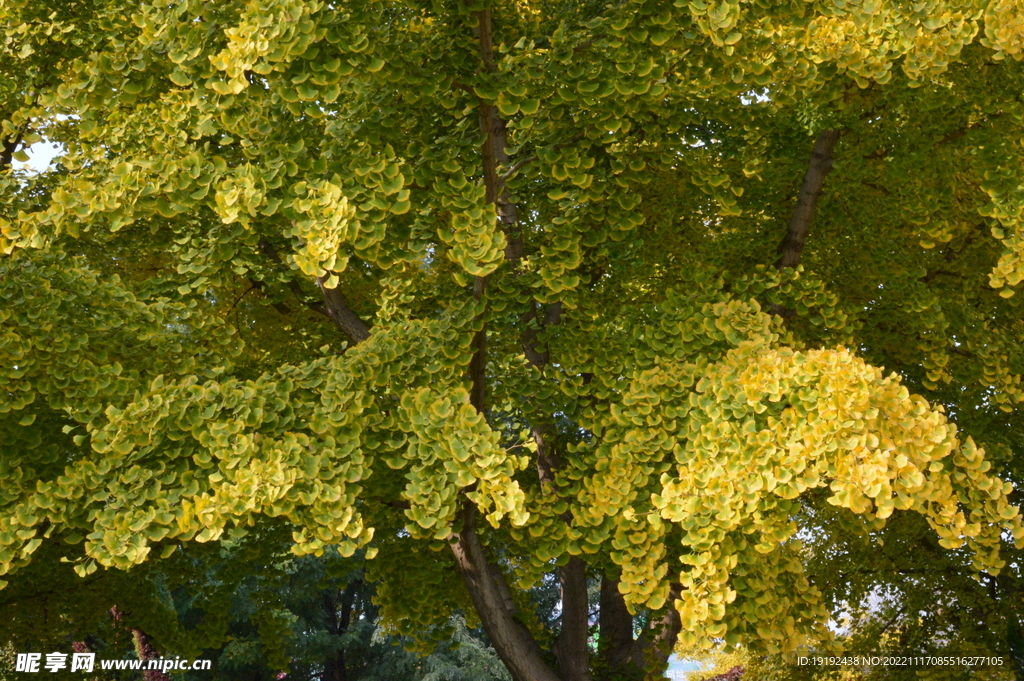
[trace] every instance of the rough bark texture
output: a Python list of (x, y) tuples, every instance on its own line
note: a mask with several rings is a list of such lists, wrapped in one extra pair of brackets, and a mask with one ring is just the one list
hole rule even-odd
[(587, 588), (586, 567), (583, 561), (578, 557), (572, 557), (560, 572), (562, 609), (561, 630), (555, 644), (554, 651), (560, 677), (565, 681), (592, 681), (589, 667), (588, 634), (588, 621), (589, 609)]
[(495, 650), (515, 681), (565, 681), (557, 676), (544, 661), (540, 647), (516, 616), (516, 608), (503, 575), (488, 559), (476, 533), (475, 520), (475, 509), (468, 503), (463, 513), (463, 528), (450, 545), (462, 577), (486, 632)]
[(624, 675), (631, 665), (634, 645), (633, 628), (633, 618), (626, 607), (624, 599), (618, 589), (618, 581), (604, 576), (601, 581), (598, 653), (602, 660), (604, 668), (610, 672)]
[(681, 618), (673, 603), (680, 598), (682, 588), (680, 584), (674, 582), (670, 587), (670, 591), (666, 609), (660, 617), (649, 622), (636, 641), (636, 646), (634, 650), (633, 663), (642, 669), (653, 662), (657, 669), (665, 669), (681, 629)]
[(805, 174), (798, 200), (797, 206), (791, 218), (788, 231), (777, 250), (779, 257), (774, 266), (779, 269), (797, 267), (812, 223), (818, 200), (826, 178), (833, 166), (832, 154), (840, 133), (839, 129), (830, 129), (820, 133), (815, 143), (808, 169)]
[[(482, 151), (483, 171), (487, 202), (495, 204), (506, 238), (505, 258), (515, 267), (523, 255), (523, 244), (519, 230), (518, 207), (511, 199), (503, 177), (497, 174), (498, 164), (507, 165), (509, 158), (505, 150), (507, 146), (507, 133), (505, 121), (501, 118), (495, 105), (480, 100), (478, 107), (481, 130), (484, 136)], [(493, 38), (490, 10), (474, 12), (477, 23), (474, 32), (479, 44), (479, 52), (483, 70), (490, 73), (496, 71), (493, 47)]]
[(603, 674), (601, 678), (620, 679), (642, 679), (647, 668), (664, 669), (681, 630), (681, 619), (673, 604), (681, 595), (681, 585), (673, 583), (670, 588), (670, 593), (666, 608), (660, 617), (648, 622), (637, 638), (633, 638), (633, 620), (618, 589), (618, 581), (604, 576), (601, 586), (598, 653)]
[(316, 281), (320, 288), (324, 299), (325, 309), (327, 314), (338, 328), (343, 332), (353, 345), (368, 339), (370, 335), (370, 330), (366, 323), (350, 308), (338, 287), (331, 289), (324, 286), (325, 277), (317, 277)]

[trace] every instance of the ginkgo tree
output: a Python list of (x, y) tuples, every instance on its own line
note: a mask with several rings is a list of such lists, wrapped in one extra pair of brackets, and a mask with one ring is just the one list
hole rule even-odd
[[(384, 621), (430, 646), (457, 610), (477, 619), (516, 681), (658, 678), (673, 645), (743, 644), (751, 650), (782, 653), (832, 638), (826, 623), (840, 600), (830, 561), (900, 535), (896, 521), (922, 524), (953, 570), (1019, 595), (1022, 528), (1013, 482), (1020, 477), (1021, 298), (1013, 296), (1024, 279), (1024, 16), (1015, 0), (732, 0), (512, 1), (454, 0), (2, 1), (0, 269), (0, 575), (29, 580), (39, 546), (56, 546), (81, 577), (165, 558), (185, 543), (239, 539), (269, 516), (291, 524), (296, 555), (365, 550)], [(561, 625), (552, 631), (532, 614), (526, 591), (554, 572), (561, 582)], [(14, 166), (33, 142), (45, 138), (64, 147), (55, 171), (31, 176)], [(902, 569), (895, 558), (864, 579), (884, 583)], [(588, 604), (587, 579), (601, 579), (599, 615)]]

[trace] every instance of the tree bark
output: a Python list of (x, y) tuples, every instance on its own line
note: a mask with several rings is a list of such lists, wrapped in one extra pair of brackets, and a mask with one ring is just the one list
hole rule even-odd
[(1017, 678), (1024, 679), (1024, 636), (1016, 614), (1012, 610), (1007, 614), (1008, 624), (1006, 638), (1006, 642), (1010, 652), (1011, 661)]
[(563, 308), (563, 304), (559, 301), (549, 306), (542, 318), (539, 314), (539, 306), (535, 301), (531, 301), (531, 308), (521, 320), (524, 327), (521, 338), (524, 354), (529, 364), (538, 368), (543, 368), (549, 362), (549, 351), (547, 347), (542, 348), (538, 347), (537, 338), (546, 327), (559, 325)]
[(486, 632), (497, 654), (511, 674), (514, 681), (562, 681), (544, 661), (540, 647), (527, 629), (518, 619), (516, 607), (503, 575), (488, 559), (476, 533), (475, 522), (476, 511), (473, 505), (467, 502), (463, 512), (463, 528), (450, 545), (459, 570)]
[(840, 133), (839, 129), (829, 129), (821, 132), (817, 138), (798, 198), (797, 206), (791, 218), (788, 231), (777, 250), (779, 257), (775, 264), (776, 269), (793, 268), (799, 264), (803, 249), (812, 223), (818, 200), (826, 178), (833, 166), (832, 154)]
[(631, 665), (634, 645), (633, 624), (633, 616), (629, 613), (622, 596), (618, 589), (618, 581), (602, 575), (600, 601), (598, 653), (607, 669), (614, 674), (625, 674)]
[[(574, 556), (559, 571), (561, 594), (561, 629), (553, 650), (560, 675), (567, 681), (591, 681), (590, 664), (590, 653), (588, 645), (589, 625), (589, 602), (587, 588), (586, 565), (581, 558)], [(542, 491), (546, 494), (557, 494), (555, 483), (555, 474), (563, 462), (556, 448), (557, 430), (551, 421), (544, 419), (531, 429), (537, 448), (537, 471)], [(537, 368), (542, 368), (549, 362), (549, 354), (546, 348), (540, 352), (535, 346), (538, 329), (527, 328), (523, 333), (523, 349), (528, 362)], [(542, 326), (558, 324), (562, 306), (560, 302), (550, 306), (545, 314)], [(533, 302), (528, 319), (536, 318), (538, 306)], [(567, 525), (572, 523), (572, 515), (568, 511), (561, 515)]]
[[(486, 404), (486, 367), (487, 333), (485, 323), (481, 317), (478, 322), (482, 325), (479, 330), (475, 332), (472, 342), (473, 354), (470, 361), (469, 371), (471, 386), (470, 401), (480, 414), (485, 414)], [(477, 302), (484, 296), (487, 284), (487, 277), (475, 277), (474, 282), (474, 298)]]
[(561, 630), (555, 644), (554, 651), (560, 676), (566, 681), (592, 681), (589, 666), (588, 633), (589, 606), (587, 589), (586, 566), (580, 558), (573, 556), (560, 571), (562, 611), (561, 620)]
[[(478, 105), (481, 130), (485, 138), (482, 150), (483, 170), (487, 203), (495, 204), (506, 238), (505, 257), (515, 268), (523, 255), (523, 245), (520, 233), (517, 205), (512, 201), (503, 177), (497, 174), (497, 164), (507, 165), (509, 158), (505, 150), (507, 146), (507, 131), (505, 122), (500, 116), (496, 106), (481, 100)], [(491, 14), (488, 9), (472, 13), (477, 22), (474, 32), (479, 44), (479, 53), (483, 70), (489, 73), (497, 71), (494, 56)]]
[(633, 620), (618, 589), (618, 581), (605, 576), (602, 580), (601, 592), (600, 631), (598, 648), (603, 670), (613, 679), (642, 679), (649, 662), (653, 662), (660, 670), (665, 668), (681, 629), (681, 619), (674, 605), (681, 593), (681, 584), (672, 583), (667, 605), (661, 616), (648, 622), (637, 638), (633, 638)]
[(369, 338), (370, 330), (366, 323), (349, 307), (339, 287), (329, 288), (324, 286), (325, 277), (317, 277), (316, 281), (321, 290), (324, 300), (326, 313), (334, 323), (346, 336), (353, 346)]
[(653, 661), (661, 671), (665, 668), (681, 629), (681, 618), (673, 603), (681, 596), (682, 585), (673, 582), (670, 587), (670, 592), (665, 611), (660, 617), (648, 623), (647, 627), (643, 630), (635, 643), (633, 662), (641, 669), (645, 668), (649, 660)]
[[(329, 592), (324, 593), (324, 603), (328, 618), (328, 631), (336, 636), (340, 636), (345, 633), (350, 625), (352, 610), (357, 590), (362, 585), (362, 580), (355, 580), (343, 590), (340, 604), (336, 603)], [(347, 669), (343, 649), (339, 649), (325, 660), (322, 681), (348, 681)], [(339, 604), (341, 609), (341, 615), (339, 620), (338, 609)]]
[[(289, 279), (287, 284), (289, 288), (299, 301), (314, 311), (327, 316), (348, 339), (353, 346), (369, 338), (370, 328), (348, 305), (339, 287), (329, 289), (324, 286), (327, 277), (316, 277), (316, 282), (320, 290), (324, 302), (322, 306), (309, 302), (297, 281)], [(261, 239), (259, 243), (260, 249), (279, 266), (287, 266), (276, 251), (267, 240)]]
[[(503, 575), (495, 564), (486, 556), (475, 527), (476, 506), (466, 500), (463, 512), (462, 529), (450, 545), (459, 570), (486, 632), (495, 650), (515, 681), (590, 681), (587, 659), (587, 606), (585, 565), (578, 559), (571, 560), (563, 572), (563, 627), (556, 646), (556, 656), (563, 679), (548, 666), (537, 642), (518, 618), (515, 604)], [(486, 202), (494, 204), (506, 238), (505, 258), (516, 268), (523, 255), (523, 245), (520, 232), (518, 210), (507, 189), (504, 178), (497, 173), (499, 164), (507, 164), (507, 128), (496, 107), (481, 100), (478, 105), (480, 126), (484, 139), (481, 149)], [(474, 352), (470, 367), (471, 402), (481, 414), (486, 410), (486, 329), (482, 327), (473, 338)], [(490, 10), (473, 12), (482, 70), (489, 73), (496, 71)], [(483, 299), (487, 284), (486, 276), (474, 279), (474, 299)], [(553, 308), (555, 321), (562, 308), (559, 304)]]
[[(833, 166), (832, 154), (840, 133), (839, 129), (829, 129), (821, 132), (816, 140), (809, 165), (804, 177), (796, 208), (791, 218), (787, 233), (777, 248), (778, 258), (774, 265), (777, 269), (794, 268), (799, 264), (821, 192), (826, 178)], [(793, 316), (793, 312), (780, 304), (774, 303), (769, 306), (769, 313), (785, 317)]]

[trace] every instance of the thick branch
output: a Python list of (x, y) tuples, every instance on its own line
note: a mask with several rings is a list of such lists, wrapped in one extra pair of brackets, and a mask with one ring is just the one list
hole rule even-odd
[[(787, 234), (777, 248), (779, 258), (775, 264), (776, 269), (794, 268), (799, 264), (805, 243), (810, 230), (819, 197), (826, 178), (833, 166), (832, 153), (839, 136), (840, 130), (824, 130), (817, 138), (808, 169), (805, 174), (797, 205), (792, 216)], [(780, 304), (774, 303), (769, 306), (770, 313), (784, 317), (793, 316), (794, 312)]]
[(525, 357), (530, 364), (538, 368), (542, 368), (549, 362), (549, 353), (547, 348), (540, 349), (537, 345), (537, 337), (544, 328), (556, 325), (560, 322), (563, 306), (559, 300), (550, 306), (546, 311), (542, 319), (539, 318), (537, 302), (531, 302), (531, 309), (523, 316), (522, 321), (524, 328), (521, 339)]
[(324, 285), (325, 277), (317, 277), (316, 281), (322, 292), (327, 314), (337, 327), (346, 335), (353, 345), (357, 344), (369, 338), (370, 330), (366, 324), (348, 305), (339, 288), (328, 288)]
[[(136, 654), (139, 660), (145, 662), (149, 660), (161, 658), (161, 654), (153, 647), (148, 635), (141, 628), (127, 627), (132, 634)], [(146, 670), (143, 674), (144, 681), (170, 681), (170, 677), (162, 671), (156, 670)], [(126, 614), (115, 604), (110, 612), (117, 624), (122, 625)]]
[[(288, 277), (286, 284), (295, 297), (305, 306), (314, 311), (325, 316), (328, 316), (326, 309), (322, 304), (314, 303), (309, 301), (306, 294), (302, 289), (299, 283), (294, 278)], [(286, 265), (277, 252), (264, 238), (259, 241), (260, 249), (275, 263), (282, 268), (287, 269)]]
[(824, 130), (817, 138), (808, 169), (805, 175), (799, 196), (797, 206), (792, 216), (787, 234), (778, 247), (779, 260), (774, 264), (777, 269), (797, 267), (812, 223), (818, 200), (826, 178), (833, 166), (832, 154), (839, 135), (839, 129)]
[[(589, 669), (590, 653), (588, 645), (589, 623), (589, 603), (587, 590), (586, 565), (580, 557), (572, 557), (560, 570), (561, 602), (562, 611), (560, 632), (555, 644), (554, 651), (560, 675), (567, 681), (592, 681)], [(557, 493), (555, 482), (555, 474), (563, 462), (556, 449), (557, 431), (551, 420), (543, 419), (531, 430), (537, 447), (537, 470), (542, 489), (545, 494)], [(548, 349), (538, 350), (536, 346), (537, 335), (545, 326), (558, 324), (562, 309), (561, 301), (551, 305), (538, 325), (529, 325), (538, 319), (538, 305), (534, 302), (524, 320), (527, 326), (522, 335), (523, 352), (532, 366), (543, 368), (549, 361)], [(561, 515), (566, 524), (572, 524), (572, 515), (567, 511)]]
[(937, 148), (940, 146), (963, 137), (970, 132), (980, 128), (984, 125), (990, 122), (998, 119), (1002, 117), (1001, 113), (997, 112), (980, 121), (949, 133), (933, 143), (933, 147)]
[(463, 528), (450, 545), (464, 583), (473, 601), (475, 609), (494, 648), (515, 681), (562, 681), (544, 662), (540, 647), (517, 617), (516, 610), (503, 575), (486, 557), (475, 528), (475, 507), (467, 503), (463, 513)]
[(561, 593), (561, 628), (554, 650), (560, 676), (566, 681), (592, 681), (589, 669), (588, 630), (589, 605), (587, 589), (586, 566), (579, 557), (572, 557), (560, 570)]
[[(507, 145), (507, 131), (505, 122), (500, 116), (496, 106), (480, 100), (479, 105), (479, 115), (481, 130), (485, 138), (482, 150), (485, 188), (487, 202), (496, 204), (498, 216), (506, 235), (505, 257), (515, 267), (523, 255), (523, 246), (519, 228), (518, 208), (511, 199), (503, 178), (497, 174), (498, 164), (506, 165), (509, 159), (505, 151)], [(489, 73), (496, 71), (494, 58), (491, 16), (489, 9), (474, 13), (478, 23), (474, 30), (480, 46), (480, 57), (484, 70)]]
[[(473, 503), (465, 501), (461, 532), (454, 537), (450, 545), (464, 583), (473, 601), (475, 609), (495, 650), (515, 681), (561, 681), (545, 661), (538, 643), (519, 620), (509, 587), (497, 566), (486, 556), (476, 531), (475, 523), (476, 509)], [(495, 204), (507, 241), (505, 256), (516, 267), (524, 252), (518, 226), (518, 211), (497, 171), (498, 165), (507, 163), (507, 133), (505, 124), (494, 105), (479, 101), (479, 120), (484, 139), (481, 149), (486, 201)], [(486, 406), (486, 328), (482, 323), (473, 340), (474, 351), (470, 366), (471, 402), (481, 414)], [(489, 9), (472, 13), (477, 22), (474, 31), (479, 44), (482, 67), (488, 74), (495, 71), (491, 17)], [(486, 291), (487, 277), (477, 277), (474, 281), (474, 299), (480, 302)]]
[(633, 619), (618, 588), (618, 581), (602, 575), (600, 601), (598, 653), (604, 662), (604, 666), (611, 672), (625, 673), (631, 662), (634, 642), (633, 633)]
[[(532, 434), (537, 447), (537, 470), (542, 489), (546, 493), (552, 493), (555, 489), (555, 473), (560, 467), (562, 463), (561, 458), (557, 453), (554, 446), (556, 437), (555, 427), (550, 422), (546, 421), (532, 428)], [(567, 514), (565, 518), (568, 523), (571, 517)]]
[[(472, 343), (473, 351), (469, 369), (471, 388), (470, 401), (479, 413), (483, 414), (486, 407), (486, 345), (487, 337), (486, 328), (481, 320), (482, 327), (474, 334)], [(487, 277), (475, 277), (474, 282), (474, 300), (480, 300), (486, 291)]]
[[(324, 604), (326, 611), (329, 632), (337, 636), (341, 636), (346, 633), (351, 622), (351, 616), (357, 592), (362, 584), (362, 580), (357, 579), (347, 585), (342, 594), (340, 604), (336, 603), (330, 591), (324, 591)], [(328, 655), (324, 662), (324, 669), (321, 681), (348, 681), (347, 667), (343, 648), (339, 648), (334, 652)], [(338, 604), (341, 609), (341, 616), (339, 621), (338, 614)]]
[[(556, 450), (557, 431), (551, 419), (541, 418), (532, 429), (532, 434), (537, 447), (537, 473), (544, 493), (553, 493), (555, 489), (555, 472), (562, 466), (562, 461)], [(557, 324), (560, 319), (562, 304), (558, 302), (549, 307), (538, 327), (530, 324), (538, 319), (538, 305), (532, 301), (530, 311), (523, 318), (525, 328), (522, 334), (522, 343), (524, 354), (531, 365), (542, 369), (549, 362), (549, 353), (547, 347), (540, 351), (536, 346), (536, 340), (539, 333), (544, 327)], [(562, 516), (566, 523), (571, 523), (571, 515), (567, 512)]]
[[(560, 570), (561, 602), (562, 611), (560, 632), (555, 644), (554, 651), (560, 675), (567, 681), (591, 681), (588, 640), (589, 626), (589, 606), (585, 563), (578, 557), (572, 557)], [(563, 462), (557, 451), (557, 431), (553, 422), (545, 418), (531, 429), (537, 448), (537, 471), (544, 494), (556, 494), (555, 474)], [(526, 327), (522, 334), (523, 350), (529, 364), (542, 369), (549, 361), (549, 349), (538, 350), (537, 336), (544, 327), (559, 324), (562, 310), (561, 301), (551, 305), (540, 320), (537, 302), (531, 302), (531, 308), (523, 320)], [(572, 524), (572, 515), (567, 511), (561, 515), (566, 524)]]
[[(269, 304), (280, 314), (286, 316), (291, 314), (291, 310), (287, 305), (282, 302), (275, 302), (273, 301)], [(264, 287), (263, 282), (250, 277), (248, 280), (252, 288), (261, 291), (259, 292), (264, 292)]]
[(682, 627), (680, 615), (674, 604), (680, 598), (682, 587), (679, 583), (672, 583), (665, 611), (660, 617), (650, 622), (634, 643), (634, 651), (633, 662), (643, 670), (648, 660), (653, 660), (657, 665), (656, 669), (660, 671), (665, 669)]
[(601, 594), (599, 653), (608, 671), (628, 676), (640, 673), (646, 668), (648, 661), (653, 660), (659, 669), (664, 669), (681, 630), (681, 619), (674, 603), (680, 596), (682, 586), (674, 582), (670, 588), (670, 594), (663, 615), (649, 622), (637, 639), (633, 640), (633, 620), (618, 589), (618, 581), (603, 576)]
[[(348, 305), (343, 295), (338, 287), (330, 289), (325, 286), (326, 277), (317, 277), (316, 281), (320, 289), (324, 302), (323, 306), (311, 303), (306, 300), (305, 295), (298, 283), (293, 278), (288, 281), (289, 288), (298, 299), (309, 308), (330, 318), (338, 329), (344, 333), (353, 346), (369, 338), (370, 334), (370, 328)], [(284, 262), (268, 241), (261, 239), (259, 243), (261, 250), (272, 260), (277, 264), (283, 266)]]

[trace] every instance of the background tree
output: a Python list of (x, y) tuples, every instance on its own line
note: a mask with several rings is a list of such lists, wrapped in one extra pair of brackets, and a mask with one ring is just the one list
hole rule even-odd
[[(4, 2), (4, 102), (0, 284), (2, 335), (0, 570), (12, 587), (65, 558), (83, 580), (172, 555), (179, 546), (245, 537), (269, 517), (288, 525), (296, 555), (364, 551), (383, 621), (426, 646), (448, 636), (454, 614), (477, 618), (515, 681), (656, 676), (675, 642), (709, 646), (720, 640), (775, 654), (828, 638), (827, 615), (876, 587), (892, 587), (912, 602), (922, 585), (905, 579), (915, 554), (869, 550), (932, 543), (954, 604), (939, 614), (971, 648), (1019, 656), (1019, 549), (1024, 543), (1012, 482), (1020, 478), (1021, 280), (1023, 19), (1014, 0), (895, 2), (416, 2), (286, 0), (210, 3), (185, 0), (147, 4)], [(65, 146), (57, 171), (32, 177), (10, 169), (33, 130)], [(527, 590), (555, 577), (561, 589), (556, 627), (537, 618)], [(1010, 623), (993, 637), (951, 611), (975, 606)], [(587, 581), (600, 580), (599, 612), (592, 616)], [(986, 594), (969, 579), (981, 570), (995, 581)]]

